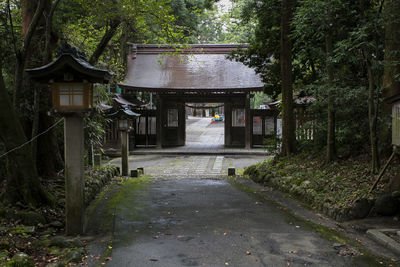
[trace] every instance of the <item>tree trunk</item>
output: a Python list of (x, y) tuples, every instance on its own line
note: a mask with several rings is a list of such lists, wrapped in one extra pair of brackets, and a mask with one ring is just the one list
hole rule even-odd
[[(27, 0), (23, 0), (22, 3), (23, 11), (22, 9), (23, 19), (23, 32), (26, 33), (22, 36), (24, 37), (23, 42), (19, 51), (17, 51), (16, 60), (16, 67), (14, 80), (15, 84), (13, 102), (14, 108), (19, 111), (20, 100), (22, 93), (23, 89), (24, 77), (24, 72), (32, 39), (40, 20), (42, 16), (43, 11), (45, 8), (45, 0), (38, 0), (37, 5), (35, 12), (32, 17), (27, 13), (31, 12), (31, 6), (35, 1)], [(29, 8), (29, 10), (24, 10), (24, 7)]]
[(282, 0), (281, 20), (280, 59), (281, 70), (282, 88), (282, 104), (283, 108), (282, 121), (282, 155), (288, 156), (294, 153), (296, 149), (295, 144), (295, 126), (293, 110), (293, 99), (292, 76), (292, 42), (290, 38), (290, 22), (292, 18), (292, 14), (295, 0)]
[(378, 147), (377, 126), (377, 111), (375, 108), (375, 102), (377, 101), (375, 96), (376, 92), (375, 87), (374, 78), (370, 62), (367, 61), (368, 85), (368, 106), (369, 126), (370, 134), (371, 156), (371, 172), (375, 174), (379, 169), (379, 158)]
[[(41, 204), (50, 204), (50, 197), (42, 188), (37, 173), (35, 165), (33, 163), (30, 145), (27, 144), (8, 154), (8, 168), (9, 176), (7, 180), (6, 196), (11, 202), (20, 201), (33, 206), (37, 206)], [(0, 138), (8, 151), (20, 146), (27, 142), (24, 132), (10, 101), (8, 95), (3, 79), (2, 70), (2, 62), (0, 62)]]
[[(51, 131), (32, 142), (32, 146), (33, 156), (40, 175), (52, 176), (63, 167), (63, 161), (60, 152), (55, 131)], [(49, 127), (55, 123), (54, 118), (47, 115), (47, 111), (51, 109), (52, 105), (51, 101), (50, 92), (46, 86), (40, 85), (31, 85), (34, 89), (34, 117), (32, 125), (32, 137), (37, 135), (40, 129), (46, 130)], [(42, 23), (43, 25), (45, 38), (43, 46), (45, 50), (41, 51), (38, 47), (35, 47), (35, 56), (42, 59), (42, 65), (49, 64), (52, 60), (52, 53), (55, 47), (55, 40), (52, 40), (52, 34), (53, 30), (52, 23), (54, 13), (61, 0), (57, 0), (53, 3), (47, 0), (46, 0), (45, 19)], [(36, 162), (36, 158), (41, 158), (40, 162)], [(44, 106), (40, 108), (39, 103)], [(37, 150), (38, 143), (41, 144)]]
[(327, 67), (328, 85), (328, 115), (327, 138), (327, 154), (326, 156), (327, 162), (331, 162), (336, 158), (336, 154), (335, 119), (335, 106), (334, 83), (334, 72), (332, 64), (329, 58), (332, 54), (333, 51), (332, 36), (329, 32), (326, 36), (326, 46), (327, 64), (326, 69)]
[(107, 45), (114, 35), (115, 35), (118, 28), (121, 23), (121, 19), (119, 18), (115, 18), (111, 21), (110, 25), (99, 44), (97, 45), (96, 49), (90, 58), (89, 61), (90, 64), (95, 65), (100, 57), (104, 51)]

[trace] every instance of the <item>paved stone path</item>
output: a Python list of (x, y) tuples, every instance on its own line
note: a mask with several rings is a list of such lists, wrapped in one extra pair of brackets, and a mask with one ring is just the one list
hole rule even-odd
[[(193, 156), (187, 155), (171, 155), (167, 156), (157, 155), (134, 155), (129, 157), (129, 164), (130, 170), (135, 169), (140, 167), (144, 168), (144, 172), (154, 177), (172, 177), (177, 178), (200, 177), (209, 177), (207, 178), (226, 176), (229, 167), (234, 167), (239, 171), (252, 164), (265, 160), (267, 158), (263, 156), (257, 156), (242, 155), (238, 156), (232, 155), (223, 155), (219, 156), (209, 155), (197, 155)], [(109, 162), (109, 164), (120, 166), (120, 157)]]
[(187, 148), (193, 149), (197, 149), (201, 147), (207, 149), (217, 148), (218, 149), (224, 146), (224, 122), (217, 122), (211, 123), (211, 118), (189, 117), (186, 122), (187, 123), (186, 130), (186, 144)]
[(173, 267), (178, 266), (209, 266), (213, 267), (232, 266), (333, 266), (370, 266), (363, 262), (362, 256), (341, 256), (331, 241), (324, 239), (304, 222), (291, 216), (274, 203), (262, 198), (255, 192), (246, 192), (246, 181), (230, 181), (226, 179), (190, 178), (179, 178), (166, 177), (155, 178), (139, 187), (133, 187), (129, 193), (124, 188), (125, 196), (115, 210), (112, 245), (110, 260), (106, 262), (106, 266), (126, 267), (135, 266), (143, 267), (148, 266)]
[[(124, 196), (114, 209), (112, 233), (112, 251), (107, 266), (125, 267), (136, 266), (142, 267), (151, 266), (169, 267), (182, 266), (244, 266), (370, 266), (371, 262), (358, 253), (347, 247), (336, 248), (333, 241), (329, 241), (323, 238), (307, 223), (288, 213), (274, 202), (263, 196), (269, 194), (265, 189), (244, 178), (230, 179), (223, 178), (227, 173), (228, 167), (233, 166), (240, 169), (267, 158), (259, 155), (170, 155), (151, 154), (130, 156), (130, 169), (143, 167), (146, 174), (151, 174), (151, 179), (146, 182), (137, 179), (138, 186), (132, 185), (125, 188), (114, 187), (113, 194), (122, 189)], [(204, 119), (191, 128), (190, 142), (199, 146), (207, 142), (219, 142), (220, 137), (214, 138), (211, 131), (195, 131)], [(111, 220), (99, 212), (91, 221), (101, 225), (101, 220)], [(113, 198), (110, 192), (97, 208), (106, 209), (108, 200)], [(121, 160), (117, 158), (108, 163), (119, 165)], [(97, 245), (92, 245), (89, 250), (95, 253)], [(89, 225), (91, 229), (96, 232), (96, 227)]]

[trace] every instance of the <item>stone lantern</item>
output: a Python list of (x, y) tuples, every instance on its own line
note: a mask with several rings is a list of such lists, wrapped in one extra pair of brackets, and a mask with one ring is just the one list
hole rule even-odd
[(400, 94), (398, 94), (384, 100), (388, 103), (392, 105), (392, 144), (395, 150), (397, 150), (400, 146)]
[(84, 55), (76, 49), (70, 46), (65, 46), (60, 52), (56, 60), (44, 66), (38, 68), (25, 70), (29, 75), (30, 79), (43, 84), (49, 84), (51, 89), (53, 102), (53, 111), (64, 117), (64, 149), (66, 188), (66, 235), (83, 234), (84, 193), (84, 118), (92, 108), (93, 104), (93, 83), (108, 83), (112, 76), (112, 74), (106, 70), (100, 69), (93, 66), (88, 63)]
[(117, 128), (121, 135), (121, 175), (128, 176), (129, 170), (129, 133), (133, 128), (133, 119), (140, 116), (140, 114), (135, 113), (127, 106), (121, 106), (117, 111), (109, 116), (117, 118)]

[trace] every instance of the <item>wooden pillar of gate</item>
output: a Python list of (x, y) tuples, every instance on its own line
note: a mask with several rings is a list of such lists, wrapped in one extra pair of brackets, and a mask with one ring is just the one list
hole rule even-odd
[(250, 94), (248, 93), (246, 94), (245, 107), (245, 147), (246, 149), (250, 149), (251, 145), (251, 121), (252, 119), (250, 113)]
[(232, 124), (232, 104), (227, 102), (225, 102), (224, 105), (224, 116), (225, 121), (224, 126), (225, 130), (224, 135), (225, 142), (225, 146), (231, 146), (232, 144), (232, 132), (231, 128)]
[(161, 96), (159, 95), (157, 95), (157, 102), (156, 129), (156, 145), (157, 149), (161, 149), (162, 148), (162, 144), (163, 126), (163, 117), (162, 115), (164, 111), (163, 110), (163, 100)]

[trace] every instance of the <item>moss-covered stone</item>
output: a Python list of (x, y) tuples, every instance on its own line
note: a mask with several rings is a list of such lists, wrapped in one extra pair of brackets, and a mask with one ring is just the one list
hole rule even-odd
[(4, 262), (8, 260), (7, 259), (9, 258), (9, 252), (6, 250), (0, 250), (0, 262)]
[(371, 200), (364, 198), (360, 199), (358, 199), (350, 210), (349, 215), (352, 217), (350, 218), (358, 219), (362, 219), (368, 216), (372, 208), (374, 203)]
[(60, 236), (57, 236), (50, 240), (50, 246), (56, 246), (54, 247), (64, 248), (73, 247), (73, 245), (69, 240), (65, 238)]
[(66, 265), (60, 262), (56, 262), (58, 263), (50, 263), (45, 266), (48, 267), (63, 267)]
[(5, 238), (0, 238), (0, 249), (6, 250), (6, 249), (10, 248), (11, 245), (9, 241)]
[(19, 227), (15, 227), (11, 229), (10, 228), (10, 233), (15, 234), (31, 234), (35, 232), (35, 226), (17, 226)]
[(24, 225), (33, 226), (35, 226), (39, 224), (46, 224), (47, 222), (46, 218), (41, 214), (36, 212), (30, 211), (26, 211), (28, 212), (21, 212), (20, 211), (19, 216), (21, 220)]
[(80, 240), (78, 239), (74, 239), (70, 241), (70, 242), (73, 247), (80, 248), (84, 247), (84, 243)]
[(16, 253), (12, 258), (10, 262), (10, 266), (15, 267), (34, 267), (34, 263), (32, 259), (27, 254), (23, 253)]
[(380, 196), (375, 202), (374, 209), (374, 210), (377, 214), (385, 216), (389, 216), (394, 215), (398, 212), (399, 208), (399, 200), (391, 195), (392, 194), (388, 194)]
[(84, 249), (80, 248), (81, 249), (72, 249), (68, 251), (65, 255), (63, 259), (63, 261), (65, 264), (74, 263), (78, 263), (82, 261), (82, 258), (85, 252)]

